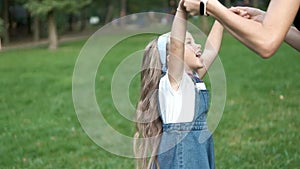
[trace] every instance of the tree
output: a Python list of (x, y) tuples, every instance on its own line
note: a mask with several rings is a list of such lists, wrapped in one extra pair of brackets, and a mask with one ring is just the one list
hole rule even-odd
[(120, 17), (124, 17), (126, 15), (127, 11), (126, 7), (127, 8), (126, 0), (120, 0), (121, 7), (120, 12)]
[[(40, 38), (40, 21), (39, 16), (34, 16), (33, 23), (33, 30), (34, 28), (33, 32), (33, 36), (34, 42), (38, 42)], [(29, 22), (28, 24), (30, 24)]]
[(48, 28), (49, 49), (56, 49), (58, 46), (58, 42), (56, 26), (55, 17), (55, 11), (60, 10), (62, 10), (68, 13), (76, 12), (80, 11), (80, 9), (87, 5), (91, 3), (91, 0), (39, 0), (26, 0), (28, 1), (24, 1), (24, 7), (28, 9), (33, 16), (45, 15), (47, 16)]
[[(170, 1), (171, 0), (153, 0), (149, 1), (133, 0), (127, 0), (128, 8), (128, 12), (134, 12), (132, 13), (139, 12), (151, 11), (164, 12), (168, 12), (168, 5)], [(174, 1), (178, 2), (180, 1), (176, 0)]]
[(1, 7), (3, 7), (2, 12), (3, 10), (3, 32), (2, 30), (3, 34), (3, 40), (4, 44), (5, 44), (9, 43), (10, 39), (9, 38), (9, 30), (8, 32), (9, 24), (9, 12), (8, 10), (9, 2), (8, 0), (4, 0), (3, 2), (3, 6)]
[(0, 17), (0, 49), (1, 51), (2, 47), (1, 41), (4, 30), (4, 23), (2, 19)]
[(4, 20), (3, 22), (2, 18), (0, 18), (0, 38), (3, 33), (4, 31)]

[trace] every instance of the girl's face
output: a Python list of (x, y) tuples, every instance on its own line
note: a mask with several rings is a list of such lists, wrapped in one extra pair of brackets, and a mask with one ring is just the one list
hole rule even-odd
[(203, 58), (201, 58), (202, 53), (201, 49), (201, 45), (195, 43), (194, 39), (191, 34), (187, 32), (186, 37), (185, 44), (185, 48), (184, 59), (185, 63), (189, 68), (190, 70), (195, 71), (198, 69), (203, 68), (204, 66), (203, 62)]

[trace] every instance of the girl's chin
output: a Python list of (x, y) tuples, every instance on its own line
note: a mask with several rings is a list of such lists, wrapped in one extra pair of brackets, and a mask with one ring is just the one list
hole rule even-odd
[(199, 68), (199, 69), (204, 67), (204, 66), (203, 62), (199, 62), (197, 67)]
[(199, 66), (197, 70), (204, 68), (204, 66)]
[(194, 70), (194, 71), (198, 71), (200, 69), (204, 68), (204, 65), (198, 65)]

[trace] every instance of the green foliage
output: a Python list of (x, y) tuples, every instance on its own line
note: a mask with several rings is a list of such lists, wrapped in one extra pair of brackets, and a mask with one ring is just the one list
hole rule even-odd
[(163, 0), (165, 1), (159, 0), (144, 1), (136, 0), (128, 0), (128, 8), (129, 12), (135, 13), (136, 12), (154, 11), (158, 11), (162, 12), (166, 10), (167, 7), (168, 9), (168, 0)]
[(50, 11), (55, 10), (63, 10), (68, 13), (73, 12), (78, 12), (79, 9), (91, 3), (91, 0), (83, 0), (85, 1), (79, 0), (30, 0), (23, 2), (25, 3), (24, 6), (34, 15), (46, 14), (47, 13)]

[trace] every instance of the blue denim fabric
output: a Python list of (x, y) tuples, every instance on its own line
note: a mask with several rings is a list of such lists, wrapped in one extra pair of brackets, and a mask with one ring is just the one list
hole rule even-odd
[(214, 150), (212, 134), (208, 129), (206, 121), (206, 116), (208, 111), (209, 95), (208, 90), (202, 90), (198, 91), (195, 89), (196, 94), (195, 101), (195, 113), (194, 118), (192, 122), (184, 123), (177, 123), (163, 124), (163, 131), (161, 140), (158, 151), (158, 158), (159, 164), (161, 169), (215, 169), (214, 154)]

